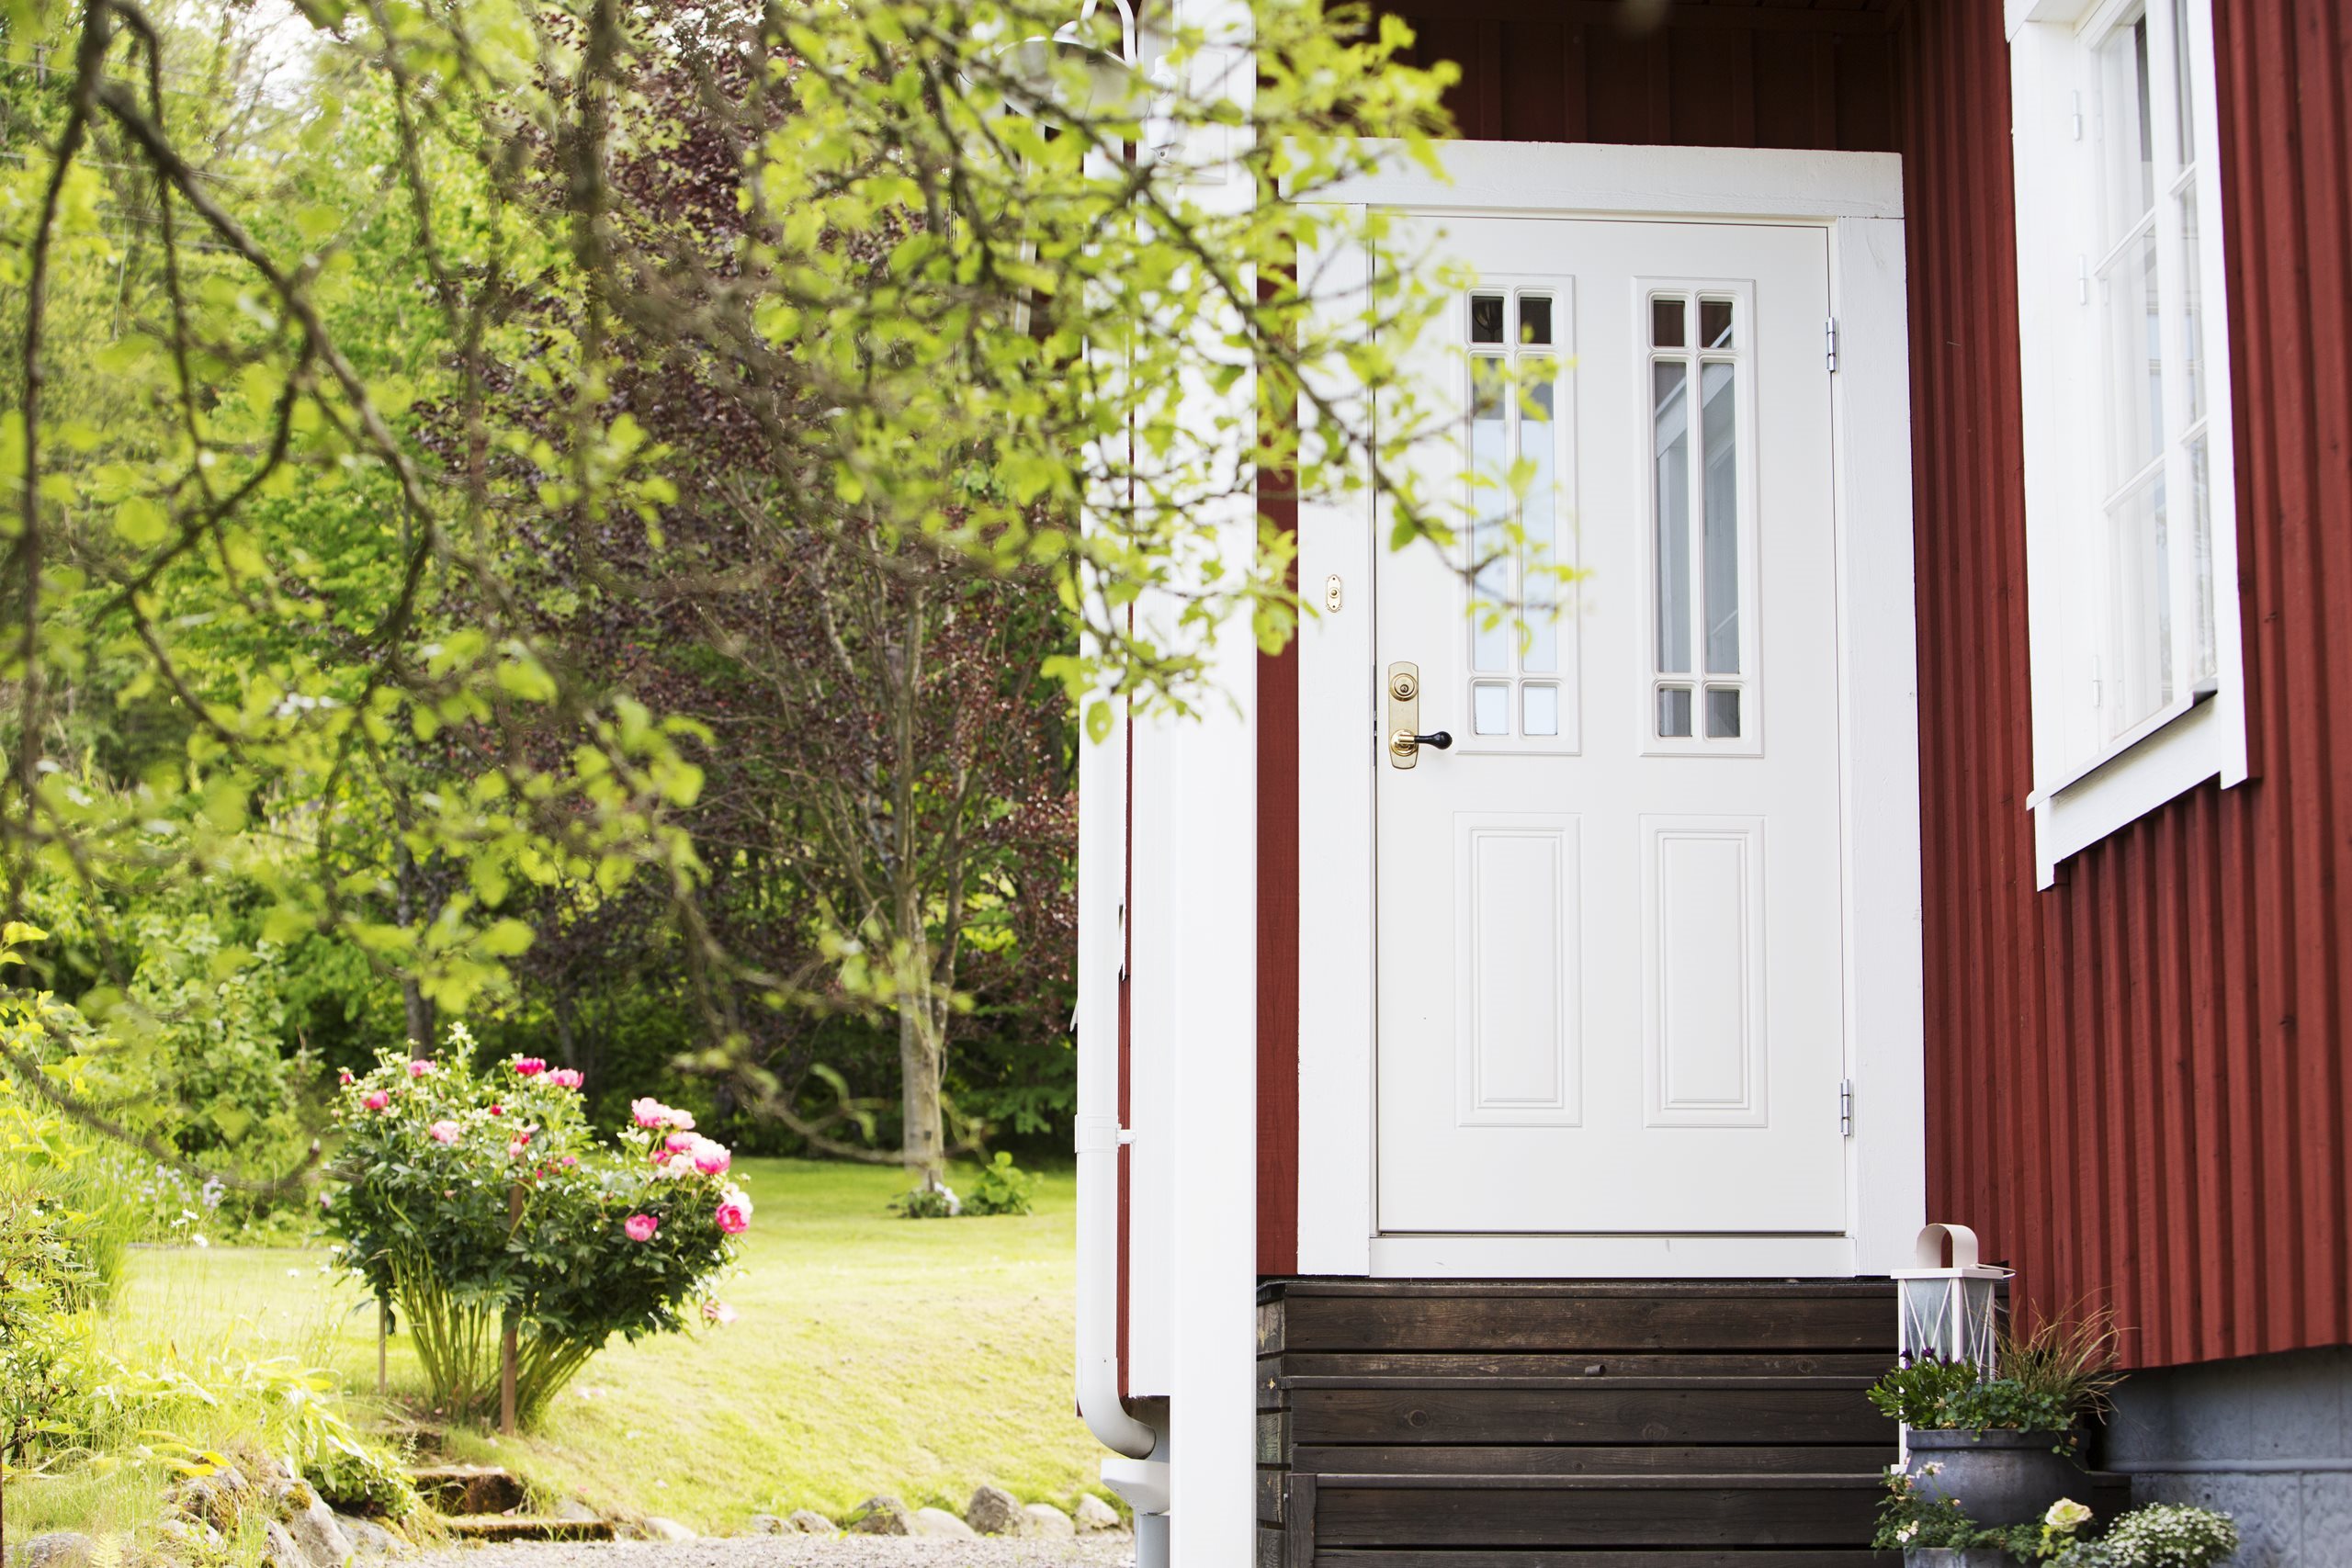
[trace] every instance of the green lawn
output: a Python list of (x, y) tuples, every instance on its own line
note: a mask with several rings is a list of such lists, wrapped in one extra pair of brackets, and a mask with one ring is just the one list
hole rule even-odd
[[(1069, 1504), (1095, 1483), (1098, 1450), (1072, 1412), (1073, 1183), (1066, 1171), (1043, 1177), (1035, 1216), (913, 1222), (889, 1215), (884, 1205), (905, 1183), (896, 1168), (747, 1158), (734, 1168), (757, 1206), (741, 1269), (719, 1292), (741, 1315), (731, 1327), (609, 1346), (561, 1395), (538, 1433), (509, 1441), (469, 1432), (452, 1436), (452, 1453), (505, 1462), (538, 1484), (617, 1514), (666, 1515), (707, 1533), (739, 1533), (750, 1513), (811, 1506), (836, 1517), (876, 1491), (959, 1508), (980, 1482), (996, 1482), (1023, 1499)], [(369, 1404), (376, 1381), (376, 1313), (344, 1279), (322, 1271), (322, 1252), (213, 1247), (135, 1253), (128, 1290), (107, 1331), (120, 1350), (168, 1339), (181, 1346), (235, 1340), (258, 1354), (294, 1353), (339, 1373), (351, 1394)], [(401, 1337), (392, 1338), (390, 1385), (396, 1401), (422, 1395), (421, 1378)]]

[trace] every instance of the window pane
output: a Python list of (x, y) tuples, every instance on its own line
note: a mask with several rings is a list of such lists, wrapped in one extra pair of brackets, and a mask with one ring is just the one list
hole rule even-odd
[(1731, 674), (1739, 672), (1739, 612), (1737, 488), (1734, 368), (1730, 364), (1708, 363), (1702, 367), (1702, 429), (1705, 665), (1707, 672)]
[(1653, 405), (1655, 468), (1655, 559), (1657, 630), (1657, 670), (1677, 674), (1690, 670), (1690, 532), (1686, 388), (1687, 369), (1681, 363), (1659, 363), (1653, 365)]
[(1520, 317), (1519, 341), (1524, 344), (1547, 345), (1552, 343), (1552, 301), (1548, 297), (1521, 297), (1519, 302)]
[(2161, 472), (2120, 499), (2109, 513), (2112, 661), (2100, 697), (2108, 711), (2107, 731), (2111, 738), (2140, 723), (2173, 700), (2168, 538), (2164, 483)]
[(1711, 687), (1705, 690), (1706, 734), (1712, 739), (1737, 739), (1740, 734), (1740, 691), (1736, 688)]
[(1658, 734), (1664, 738), (1689, 738), (1691, 734), (1692, 704), (1690, 688), (1686, 687), (1665, 687), (1658, 691)]
[(1472, 500), (1477, 520), (1472, 531), (1473, 596), (1477, 603), (1473, 632), (1473, 668), (1483, 671), (1510, 669), (1513, 637), (1512, 617), (1508, 613), (1511, 594), (1508, 538), (1504, 516), (1510, 497), (1505, 483), (1510, 467), (1510, 389), (1503, 362), (1494, 357), (1473, 358), (1471, 457), (1474, 479)]
[(2213, 547), (2209, 486), (2209, 465), (2206, 437), (2201, 432), (2189, 446), (2191, 525), (2196, 583), (2194, 666), (2190, 673), (2192, 687), (2209, 687), (2218, 680), (2218, 648), (2216, 632)]
[(2197, 200), (2193, 188), (2182, 191), (2177, 203), (2181, 232), (2182, 368), (2188, 406), (2187, 422), (2193, 425), (2205, 413), (2205, 390), (2201, 357), (2201, 285)]
[(1522, 695), (1524, 734), (1532, 737), (1552, 737), (1559, 734), (1559, 691), (1557, 687), (1547, 685), (1530, 685), (1524, 689)]
[(1531, 356), (1522, 363), (1527, 380), (1521, 436), (1521, 455), (1531, 465), (1532, 476), (1521, 511), (1527, 569), (1522, 574), (1526, 639), (1521, 667), (1530, 672), (1557, 671), (1559, 628), (1554, 611), (1557, 594), (1548, 570), (1557, 566), (1556, 477), (1554, 415), (1555, 363), (1548, 358)]
[(1471, 299), (1471, 341), (1475, 344), (1502, 344), (1505, 340), (1503, 331), (1505, 301), (1501, 296), (1476, 295)]
[(2107, 188), (2106, 232), (2109, 245), (2124, 237), (2153, 208), (2155, 189), (2146, 21), (2144, 17), (2127, 28), (2119, 28), (2101, 51), (2105, 176)]
[(1483, 682), (1474, 685), (1474, 731), (1479, 735), (1506, 735), (1510, 733), (1510, 688), (1506, 684)]
[(1705, 299), (1701, 301), (1701, 344), (1707, 348), (1726, 349), (1733, 346), (1733, 302), (1729, 300)]
[(2141, 233), (2113, 260), (2100, 280), (2107, 326), (2109, 467), (2108, 488), (2119, 487), (2143, 469), (2164, 446), (2162, 333), (2158, 288), (2159, 247), (2153, 227)]
[(2172, 54), (2174, 62), (2174, 88), (2178, 164), (2184, 167), (2194, 163), (2198, 154), (2193, 99), (2190, 85), (2189, 38), (2187, 0), (2174, 0), (2170, 9)]
[(1685, 301), (1679, 297), (1655, 298), (1652, 302), (1652, 344), (1657, 347), (1683, 347), (1686, 344)]

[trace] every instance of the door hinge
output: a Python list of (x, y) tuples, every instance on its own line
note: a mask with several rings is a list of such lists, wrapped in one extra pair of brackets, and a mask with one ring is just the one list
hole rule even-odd
[(1838, 369), (1838, 326), (1834, 317), (1825, 320), (1825, 355), (1826, 368), (1833, 374)]
[(1841, 1136), (1850, 1137), (1854, 1131), (1853, 1085), (1851, 1079), (1843, 1079), (1839, 1087), (1839, 1108)]

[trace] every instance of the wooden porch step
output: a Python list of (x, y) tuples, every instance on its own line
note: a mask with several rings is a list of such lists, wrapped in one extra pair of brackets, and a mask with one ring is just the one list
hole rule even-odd
[(1793, 1380), (1770, 1386), (1693, 1386), (1676, 1380), (1628, 1380), (1537, 1386), (1289, 1388), (1289, 1439), (1296, 1445), (1406, 1444), (1487, 1445), (1879, 1445), (1892, 1453), (1896, 1428), (1864, 1399), (1859, 1380)]
[(1529, 1551), (1455, 1551), (1442, 1549), (1337, 1549), (1318, 1553), (1314, 1561), (1325, 1568), (1900, 1568), (1902, 1554), (1855, 1548), (1790, 1551), (1561, 1551), (1544, 1548)]
[(1295, 1474), (1292, 1481), (1289, 1527), (1309, 1529), (1314, 1562), (1342, 1549), (1429, 1551), (1705, 1549), (1738, 1551), (1743, 1565), (1758, 1549), (1809, 1551), (1866, 1547), (1883, 1489), (1877, 1477), (1859, 1474), (1493, 1475)]
[(1426, 1377), (1537, 1378), (1736, 1377), (1739, 1378), (1858, 1377), (1873, 1381), (1888, 1370), (1889, 1354), (1871, 1349), (1848, 1352), (1718, 1353), (1697, 1351), (1658, 1352), (1476, 1352), (1295, 1351), (1261, 1357), (1261, 1371), (1286, 1377), (1347, 1377), (1359, 1380)]
[(1877, 1442), (1850, 1445), (1763, 1445), (1576, 1444), (1514, 1447), (1430, 1445), (1296, 1446), (1290, 1461), (1295, 1470), (1322, 1473), (1412, 1473), (1433, 1476), (1456, 1475), (1824, 1474), (1881, 1475), (1894, 1455), (1890, 1446)]
[(1260, 1305), (1261, 1354), (1307, 1352), (1433, 1353), (1502, 1355), (1579, 1353), (1894, 1354), (1894, 1314), (1892, 1285), (1882, 1281), (1283, 1281)]

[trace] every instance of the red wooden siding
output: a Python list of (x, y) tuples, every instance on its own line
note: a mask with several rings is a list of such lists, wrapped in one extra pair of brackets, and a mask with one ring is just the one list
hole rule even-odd
[(2021, 1298), (2044, 1306), (2104, 1298), (2129, 1328), (2134, 1363), (2165, 1364), (2352, 1340), (2344, 972), (2352, 946), (2342, 902), (2352, 862), (2352, 665), (2328, 651), (2329, 625), (2352, 619), (2352, 152), (2346, 140), (2352, 21), (2332, 0), (2277, 0), (2259, 6), (2216, 4), (2238, 502), (2256, 780), (2228, 792), (2208, 784), (2074, 859), (2052, 891), (2033, 888), (2026, 616), (2007, 64), (1997, 6), (1915, 4), (1896, 37), (1910, 244), (1923, 736), (1931, 1211), (1974, 1225), (2021, 1270)]
[[(1295, 640), (1277, 654), (1258, 660), (1257, 755), (1258, 931), (1257, 998), (1258, 1270), (1262, 1275), (1295, 1274), (1297, 1251), (1298, 1107), (1297, 1038), (1299, 976), (1298, 661)], [(1289, 476), (1267, 475), (1259, 510), (1272, 525), (1295, 534), (1298, 513)]]
[[(2352, 658), (2330, 651), (2329, 628), (2352, 625), (2352, 20), (2339, 0), (2216, 0), (2241, 562), (2255, 780), (2196, 791), (2070, 861), (2054, 890), (2034, 889), (2026, 596), (2007, 50), (1994, 0), (1913, 0), (1898, 6), (1674, 6), (1668, 28), (1634, 39), (1613, 28), (1614, 6), (1475, 0), (1423, 22), (1424, 49), (1465, 64), (1455, 109), (1466, 134), (1488, 138), (1740, 141), (1903, 152), (1908, 218), (1921, 698), (1931, 1213), (1973, 1224), (2021, 1272), (2020, 1301), (2043, 1306), (2104, 1299), (2130, 1328), (2130, 1359), (2148, 1366), (2352, 1341), (2352, 1067), (2344, 1059), (2352, 1031)], [(1295, 1014), (1261, 1013), (1261, 1082), (1295, 1087)], [(1279, 880), (1261, 863), (1261, 907), (1271, 942), (1295, 942), (1295, 850)], [(1272, 821), (1295, 803), (1295, 764), (1271, 725), (1261, 772)], [(1288, 1236), (1295, 1204), (1295, 1163), (1261, 1189), (1261, 1236)], [(1295, 1258), (1261, 1247), (1261, 1269), (1285, 1273)]]

